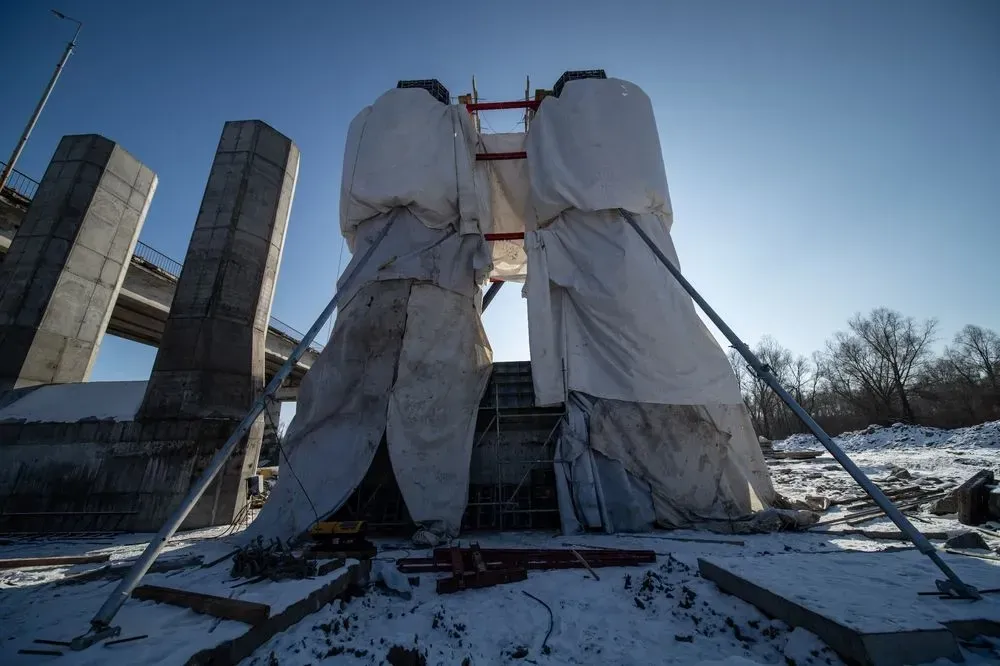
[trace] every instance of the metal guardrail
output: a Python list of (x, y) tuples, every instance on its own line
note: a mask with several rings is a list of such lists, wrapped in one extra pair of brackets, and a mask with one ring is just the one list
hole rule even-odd
[(167, 256), (141, 241), (137, 241), (133, 256), (133, 260), (137, 258), (158, 268), (175, 278), (179, 278), (182, 267), (182, 263)]
[[(152, 265), (176, 279), (181, 275), (182, 263), (169, 257), (141, 241), (138, 241), (133, 256), (133, 260), (137, 259)], [(305, 336), (301, 332), (271, 315), (269, 322), (270, 327), (296, 342), (300, 341)], [(324, 346), (314, 341), (309, 347), (318, 353), (322, 351)]]
[[(5, 188), (10, 190), (27, 200), (31, 200), (34, 196), (39, 186), (39, 182), (19, 171), (15, 167), (12, 171)], [(6, 162), (0, 161), (0, 170), (6, 166)]]

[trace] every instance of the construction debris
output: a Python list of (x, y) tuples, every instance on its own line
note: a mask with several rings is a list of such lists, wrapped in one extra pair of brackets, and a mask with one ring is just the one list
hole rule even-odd
[(762, 450), (765, 458), (770, 459), (804, 460), (817, 458), (823, 455), (826, 451), (784, 451)]
[(402, 573), (451, 572), (451, 577), (437, 580), (437, 591), (441, 594), (523, 580), (527, 579), (527, 570), (578, 568), (592, 569), (600, 567), (637, 565), (655, 563), (656, 555), (653, 551), (609, 549), (605, 550), (517, 549), (481, 549), (476, 543), (469, 548), (452, 547), (435, 549), (432, 558), (406, 558), (398, 560), (397, 565)]
[(953, 492), (943, 498), (940, 499), (931, 504), (929, 508), (929, 512), (934, 515), (947, 515), (956, 513), (958, 509), (957, 500)]
[(318, 566), (316, 560), (303, 556), (298, 556), (278, 539), (274, 539), (266, 545), (262, 537), (258, 538), (234, 553), (231, 574), (232, 578), (246, 578), (260, 580), (269, 579), (273, 581), (288, 579), (300, 579), (318, 575)]
[[(882, 516), (885, 512), (879, 507), (874, 507), (816, 523), (813, 527), (815, 528), (844, 523), (854, 526), (876, 519)], [(897, 504), (897, 508), (901, 511), (913, 509), (931, 501), (943, 498), (947, 493), (934, 490), (923, 492), (925, 493), (907, 502)]]

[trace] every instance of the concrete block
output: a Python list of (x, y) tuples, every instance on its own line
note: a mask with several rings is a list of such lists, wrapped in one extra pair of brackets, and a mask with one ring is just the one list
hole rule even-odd
[(106, 169), (109, 162), (116, 147), (115, 143), (109, 139), (98, 135), (83, 135), (89, 138), (89, 143), (86, 154), (82, 161), (92, 163)]
[[(93, 135), (73, 135), (64, 137), (61, 141), (60, 145), (61, 147), (64, 141), (67, 145), (65, 154), (60, 158), (64, 161), (84, 161), (88, 153)], [(57, 156), (61, 153), (57, 148)]]
[[(744, 599), (767, 614), (815, 633), (847, 662), (880, 666), (927, 663), (940, 659), (961, 660), (961, 654), (949, 624), (956, 622), (1000, 620), (1000, 607), (988, 601), (970, 603), (917, 594), (923, 590), (931, 591), (940, 573), (926, 557), (915, 551), (889, 553), (864, 553), (779, 555), (766, 558), (699, 558), (699, 570), (702, 576), (718, 585), (724, 591)], [(965, 581), (982, 588), (996, 581), (995, 567), (983, 561), (945, 556), (949, 564)]]
[(78, 333), (95, 287), (95, 283), (91, 280), (76, 275), (68, 271), (62, 271), (57, 286), (53, 291), (49, 305), (42, 319), (40, 328), (68, 337), (76, 337)]
[(69, 252), (72, 245), (72, 241), (56, 236), (52, 236), (47, 238), (43, 237), (32, 238), (28, 242), (28, 249), (26, 253), (34, 254), (35, 247), (39, 251), (44, 248), (44, 257), (42, 261), (46, 264), (53, 266), (60, 266), (64, 265), (69, 256)]
[(90, 341), (78, 339), (67, 339), (58, 367), (54, 371), (52, 382), (57, 383), (65, 383), (89, 380), (91, 371), (97, 355), (97, 347)]
[[(15, 262), (6, 263), (0, 273), (0, 341), (6, 338), (4, 327), (15, 326), (36, 331), (36, 342), (26, 349), (19, 347), (25, 357), (7, 364), (8, 368), (20, 367), (23, 376), (0, 375), (0, 392), (14, 386), (55, 381), (81, 381), (88, 374), (104, 331), (127, 261), (149, 204), (146, 196), (142, 212), (128, 210), (126, 204), (132, 193), (132, 185), (141, 179), (151, 195), (155, 188), (155, 176), (107, 138), (94, 135), (64, 136), (39, 188), (38, 205), (31, 205), (13, 241)], [(49, 341), (53, 349), (35, 349)], [(108, 256), (113, 250), (117, 255), (108, 262)]]
[(253, 152), (278, 167), (283, 171), (287, 166), (290, 150), (293, 145), (291, 141), (266, 124), (258, 122), (255, 128), (257, 135), (257, 141), (254, 147)]
[(126, 202), (113, 195), (103, 187), (100, 187), (91, 192), (90, 204), (85, 222), (86, 225), (94, 218), (104, 221), (108, 225), (115, 227), (118, 225), (126, 209)]
[(111, 258), (106, 258), (99, 277), (99, 283), (107, 286), (114, 287), (124, 278), (125, 270), (123, 264)]
[(123, 204), (127, 204), (132, 192), (132, 184), (124, 181), (113, 173), (105, 171), (101, 178), (98, 189), (103, 190), (120, 200)]
[(113, 301), (115, 290), (114, 285), (96, 284), (86, 311), (77, 338), (95, 344), (102, 339), (108, 324), (113, 306)]
[(107, 170), (118, 177), (123, 181), (132, 187), (136, 182), (142, 165), (126, 151), (119, 146), (115, 145), (111, 153), (107, 162)]
[[(143, 422), (202, 419), (194, 473), (208, 463), (263, 387), (265, 330), (254, 325), (270, 311), (274, 285), (273, 275), (288, 222), (286, 201), (290, 196), (287, 156), (299, 154), (290, 141), (259, 121), (227, 122), (221, 136), (150, 381), (139, 414)], [(230, 521), (242, 502), (245, 471), (255, 465), (263, 432), (263, 423), (255, 427), (194, 511), (185, 526), (197, 526)], [(279, 208), (286, 216), (278, 220)]]
[(89, 248), (80, 242), (72, 246), (68, 257), (65, 263), (66, 270), (82, 278), (92, 281), (98, 281), (101, 276), (105, 261), (104, 255)]
[(133, 188), (144, 196), (152, 196), (154, 190), (157, 182), (157, 178), (153, 171), (144, 165), (141, 165)]
[[(124, 215), (109, 249), (107, 255), (108, 259), (123, 264), (127, 264), (130, 260), (136, 244), (139, 234), (135, 226), (131, 224), (133, 211), (127, 211)], [(134, 221), (138, 223), (138, 217)]]

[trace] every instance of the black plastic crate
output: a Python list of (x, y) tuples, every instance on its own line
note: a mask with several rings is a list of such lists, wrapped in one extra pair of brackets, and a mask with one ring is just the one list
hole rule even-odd
[(416, 80), (398, 81), (396, 87), (401, 89), (410, 88), (421, 88), (426, 90), (436, 99), (443, 104), (449, 105), (451, 97), (449, 91), (437, 79), (431, 79), (427, 80)]
[(566, 71), (557, 81), (553, 88), (553, 95), (559, 98), (565, 84), (570, 81), (584, 79), (607, 79), (604, 69), (597, 70), (584, 70)]

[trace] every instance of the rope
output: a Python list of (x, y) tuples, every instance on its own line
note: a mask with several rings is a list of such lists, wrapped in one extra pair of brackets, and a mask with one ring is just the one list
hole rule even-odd
[(312, 500), (301, 481), (293, 469), (281, 443), (281, 437), (277, 433), (277, 426), (274, 422), (269, 409), (265, 408), (263, 411), (267, 419), (275, 430), (276, 434), (276, 441), (279, 451), (280, 456), (283, 457), (290, 473), (296, 481), (310, 505), (315, 517), (315, 522), (319, 522), (320, 518), (317, 510)]

